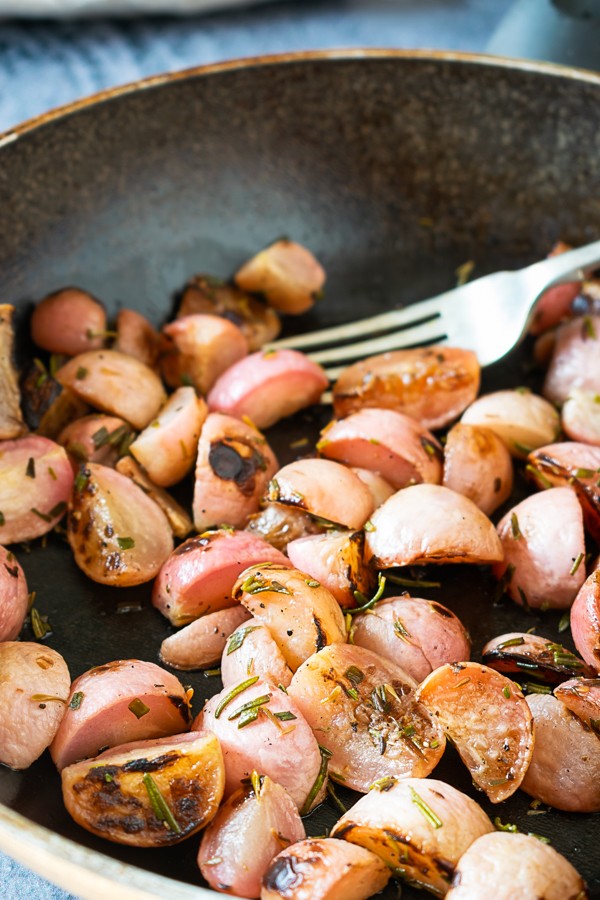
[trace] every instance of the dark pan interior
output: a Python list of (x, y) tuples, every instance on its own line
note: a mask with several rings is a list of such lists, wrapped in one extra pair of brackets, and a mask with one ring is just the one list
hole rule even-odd
[[(28, 356), (27, 317), (33, 301), (64, 284), (78, 284), (100, 297), (112, 313), (122, 305), (140, 309), (158, 324), (169, 315), (175, 294), (189, 275), (202, 270), (226, 277), (249, 255), (283, 233), (309, 245), (328, 270), (327, 295), (310, 314), (289, 324), (296, 330), (347, 320), (420, 299), (453, 285), (457, 266), (474, 259), (476, 275), (541, 258), (557, 237), (580, 243), (600, 237), (600, 79), (473, 60), (389, 53), (361, 58), (296, 58), (200, 72), (102, 100), (39, 123), (0, 147), (0, 297), (20, 309), (20, 359)], [(17, 551), (41, 612), (48, 615), (54, 630), (47, 643), (64, 653), (74, 677), (91, 666), (124, 656), (156, 660), (159, 644), (171, 629), (149, 605), (149, 586), (117, 591), (95, 585), (78, 571), (63, 543), (53, 535), (43, 550), (36, 541), (28, 553)], [(80, 843), (143, 868), (197, 884), (197, 839), (160, 853), (131, 850), (97, 840), (73, 824), (62, 807), (58, 780), (47, 754), (24, 774), (0, 770), (0, 802)], [(502, 631), (530, 629), (556, 639), (558, 614), (528, 615), (507, 602), (493, 603), (493, 585), (486, 571), (462, 566), (426, 574), (442, 580), (442, 587), (418, 592), (446, 603), (458, 613), (472, 633), (475, 659), (485, 639)], [(527, 816), (530, 799), (520, 792), (498, 808), (482, 803), (488, 814), (550, 838), (587, 878), (594, 898), (600, 898), (599, 818), (557, 812)], [(295, 456), (289, 445), (327, 420), (327, 411), (318, 409), (279, 424), (270, 435), (283, 464)], [(485, 372), (484, 389), (537, 382), (525, 349)], [(446, 778), (481, 801), (456, 757), (449, 751), (434, 777)], [(198, 673), (182, 677), (196, 688), (195, 709), (221, 682)], [(324, 805), (307, 820), (310, 833), (320, 834), (335, 821), (336, 812)], [(421, 893), (404, 887), (406, 900)], [(122, 611), (140, 602), (141, 611)]]

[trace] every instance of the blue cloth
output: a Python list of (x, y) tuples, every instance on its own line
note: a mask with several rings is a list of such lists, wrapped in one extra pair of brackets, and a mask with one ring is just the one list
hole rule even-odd
[[(141, 18), (129, 21), (106, 20), (65, 23), (0, 22), (0, 132), (20, 121), (99, 90), (155, 74), (231, 58), (289, 51), (338, 47), (420, 47), (483, 51), (507, 7), (496, 0), (306, 0), (298, 0), (185, 19), (163, 18)], [(3, 900), (70, 900), (67, 894), (0, 854), (0, 895)]]

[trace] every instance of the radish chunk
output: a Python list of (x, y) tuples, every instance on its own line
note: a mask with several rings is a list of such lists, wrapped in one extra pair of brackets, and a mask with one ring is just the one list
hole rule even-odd
[(170, 846), (196, 833), (215, 816), (223, 794), (224, 768), (222, 755), (217, 739), (211, 734), (188, 733), (158, 740), (137, 741), (109, 750), (94, 758), (70, 765), (62, 771), (62, 791), (66, 808), (77, 824), (94, 834), (120, 844), (138, 847), (157, 847)]
[(444, 751), (445, 741), (442, 730), (415, 699), (414, 690), (417, 683), (399, 667), (364, 648), (345, 644), (328, 647), (313, 655), (296, 672), (287, 690), (319, 738), (319, 742), (330, 752), (329, 773), (333, 779), (352, 789), (366, 793), (375, 780), (392, 777), (426, 777), (438, 763)]
[(378, 568), (433, 563), (487, 563), (500, 561), (503, 557), (502, 546), (492, 523), (471, 500), (443, 486), (424, 484), (401, 489), (372, 514), (370, 527), (366, 535), (366, 560)]
[(144, 429), (158, 413), (167, 398), (160, 380), (152, 370), (133, 357), (114, 350), (99, 350), (80, 354), (60, 368), (56, 374), (59, 383), (75, 392), (79, 397), (98, 409), (126, 420), (137, 430)]
[(448, 609), (437, 602), (404, 596), (389, 598), (379, 602), (371, 609), (356, 616), (353, 620), (351, 631), (351, 639), (354, 644), (365, 648), (398, 665), (417, 682), (422, 681), (432, 670), (445, 663), (467, 660), (470, 656), (470, 642), (468, 634), (459, 619)]
[(571, 606), (577, 593), (585, 580), (585, 548), (582, 512), (575, 493), (571, 488), (554, 488), (529, 496), (506, 514), (497, 526), (504, 551), (504, 562), (494, 568), (495, 575), (506, 584), (506, 591), (517, 604), (533, 608), (552, 608), (565, 609)]
[[(0, 440), (15, 439), (26, 431), (26, 427), (21, 410), (21, 398), (16, 371), (13, 364), (13, 354), (14, 334), (12, 322), (15, 310), (13, 306), (8, 304), (0, 304)], [(39, 380), (40, 374), (38, 370), (35, 383)]]
[(573, 812), (600, 812), (600, 737), (553, 695), (533, 694), (526, 697), (533, 716), (536, 740), (532, 759), (521, 787), (529, 795), (558, 809)]
[(286, 552), (288, 544), (295, 540), (309, 535), (322, 533), (325, 529), (325, 524), (321, 525), (306, 512), (294, 507), (281, 505), (277, 503), (267, 503), (264, 508), (250, 517), (246, 527), (247, 531), (263, 539), (282, 552)]
[(312, 253), (303, 246), (287, 239), (280, 239), (247, 261), (237, 272), (234, 279), (238, 287), (248, 292), (262, 294), (270, 305), (281, 312), (289, 314), (298, 314), (308, 311), (322, 291), (326, 276), (324, 270)]
[(489, 429), (477, 426), (457, 423), (448, 433), (444, 451), (443, 484), (473, 501), (488, 517), (510, 497), (513, 485), (513, 467), (510, 455), (505, 445), (495, 433)]
[(600, 671), (600, 569), (596, 568), (585, 581), (577, 595), (571, 609), (570, 620), (573, 640), (578, 651), (588, 665), (592, 667), (596, 672)]
[(375, 592), (376, 578), (374, 570), (366, 566), (363, 561), (364, 545), (364, 532), (332, 531), (323, 534), (300, 538), (287, 544), (288, 555), (294, 566), (321, 583), (335, 598), (342, 607), (356, 607), (355, 591), (359, 591), (363, 596), (369, 597)]
[(526, 389), (504, 390), (482, 396), (472, 403), (462, 416), (461, 423), (486, 428), (494, 432), (504, 443), (512, 456), (523, 459), (533, 450), (555, 440), (560, 430), (560, 419), (556, 410), (548, 401)]
[(123, 419), (104, 415), (90, 415), (74, 420), (60, 432), (57, 441), (68, 452), (75, 474), (83, 462), (95, 462), (110, 467), (114, 467), (119, 457), (126, 453), (130, 443), (135, 436), (131, 428)]
[(391, 869), (393, 875), (441, 896), (447, 893), (453, 872), (461, 856), (476, 839), (483, 835), (494, 831), (491, 821), (474, 800), (444, 782), (432, 779), (403, 778), (401, 779), (384, 779), (362, 798), (340, 819), (331, 832), (331, 837), (343, 839), (372, 851)]
[(600, 448), (577, 442), (565, 442), (544, 446), (530, 454), (528, 460), (527, 472), (539, 488), (546, 489), (552, 486), (562, 486), (567, 485), (573, 488), (582, 507), (585, 527), (597, 543), (600, 542)]
[(317, 802), (322, 801), (326, 778), (326, 766), (313, 733), (295, 701), (279, 688), (260, 681), (257, 676), (252, 676), (237, 685), (226, 687), (221, 693), (211, 698), (194, 721), (191, 728), (212, 730), (219, 740), (224, 756), (226, 772), (226, 797), (238, 790), (243, 779), (249, 778), (258, 764), (262, 772), (284, 788), (304, 815)]
[(58, 522), (65, 513), (73, 482), (73, 474), (68, 457), (64, 449), (52, 441), (35, 434), (10, 441), (0, 442), (0, 543), (5, 544), (30, 540), (48, 533)]
[(350, 467), (365, 485), (369, 488), (374, 502), (374, 508), (377, 508), (395, 492), (394, 488), (383, 478), (375, 472), (359, 467)]
[(317, 446), (319, 453), (326, 458), (377, 472), (396, 490), (414, 483), (440, 483), (442, 475), (442, 448), (436, 438), (413, 418), (389, 409), (363, 409), (339, 421), (334, 421), (326, 427)]
[(557, 686), (554, 691), (554, 696), (589, 727), (598, 734), (600, 730), (600, 678), (573, 678)]
[(228, 798), (204, 832), (198, 856), (198, 864), (203, 876), (213, 889), (250, 898), (260, 898), (262, 878), (272, 860), (282, 849), (305, 838), (305, 830), (296, 806), (283, 787), (254, 771), (247, 783)]
[(585, 900), (589, 896), (583, 879), (568, 861), (550, 846), (532, 835), (504, 832), (498, 832), (479, 837), (459, 860), (453, 879), (453, 887), (446, 896), (448, 900), (479, 900), (489, 894), (492, 886), (494, 900), (566, 900)]
[(172, 394), (157, 416), (135, 440), (131, 445), (130, 452), (144, 467), (152, 481), (160, 487), (168, 487), (180, 481), (192, 467), (194, 463), (201, 429), (207, 415), (207, 408), (204, 400), (198, 397), (192, 387), (180, 387)]
[(63, 657), (51, 648), (32, 642), (6, 642), (0, 643), (0, 740), (0, 763), (16, 770), (24, 769), (30, 766), (52, 742), (66, 709), (70, 685), (70, 675)]
[(245, 527), (250, 515), (258, 511), (260, 499), (278, 466), (277, 459), (261, 432), (250, 423), (217, 413), (210, 413), (204, 422), (198, 447), (193, 507), (195, 529), (201, 532), (211, 527), (224, 523), (234, 527)]
[(365, 900), (382, 890), (389, 880), (390, 872), (386, 865), (374, 854), (348, 842), (327, 838), (305, 840), (282, 851), (269, 867), (263, 881), (261, 900)]
[(159, 334), (147, 319), (140, 313), (132, 309), (121, 309), (118, 314), (116, 320), (117, 337), (112, 349), (134, 357), (144, 364), (152, 369), (156, 368), (159, 355), (161, 338)]
[(598, 392), (600, 385), (600, 315), (580, 316), (561, 326), (557, 330), (554, 351), (543, 387), (543, 395), (553, 403), (561, 404), (566, 401), (574, 389)]
[(49, 295), (37, 304), (31, 316), (31, 336), (36, 345), (52, 353), (75, 356), (89, 350), (101, 349), (106, 341), (106, 314), (102, 305), (86, 291), (73, 287), (68, 287)]
[(218, 316), (208, 315), (190, 315), (167, 324), (163, 327), (164, 341), (161, 357), (161, 368), (163, 376), (168, 385), (174, 388), (190, 383), (201, 394), (206, 394), (222, 373), (248, 353), (247, 341), (238, 327), (228, 320)]
[(561, 414), (563, 430), (572, 440), (599, 446), (600, 442), (600, 391), (585, 391), (574, 388), (563, 406)]
[(207, 398), (210, 409), (218, 411), (241, 418), (247, 416), (260, 428), (266, 428), (306, 407), (319, 402), (322, 392), (327, 389), (329, 382), (321, 367), (297, 351), (287, 349), (255, 353), (231, 366), (215, 383)]
[(289, 566), (288, 558), (260, 538), (247, 533), (222, 529), (200, 535), (189, 539), (174, 550), (161, 568), (153, 587), (152, 604), (176, 626), (184, 625), (208, 613), (236, 605), (231, 593), (237, 578), (244, 569), (259, 562), (272, 562)]
[(246, 623), (237, 627), (230, 636), (223, 651), (221, 662), (221, 675), (224, 687), (236, 684), (251, 676), (257, 675), (264, 681), (286, 687), (291, 683), (292, 673), (268, 627), (259, 623), (258, 619), (251, 618)]
[(337, 602), (327, 589), (301, 571), (281, 565), (267, 563), (249, 567), (239, 577), (233, 589), (233, 596), (242, 603), (260, 623), (267, 626), (291, 669), (296, 670), (304, 660), (327, 645), (346, 642), (346, 631), (343, 615)]
[(476, 786), (482, 789), (493, 803), (500, 802), (513, 794), (521, 783), (531, 759), (534, 745), (532, 717), (524, 697), (516, 684), (494, 670), (476, 663), (467, 662), (443, 665), (432, 672), (417, 688), (417, 698), (439, 722), (455, 746), (470, 772)]
[(0, 545), (0, 641), (13, 641), (20, 633), (28, 608), (28, 599), (29, 595), (26, 579), (22, 568), (13, 553)]
[(125, 587), (146, 582), (154, 578), (173, 549), (173, 535), (166, 516), (155, 502), (127, 477), (112, 469), (92, 463), (81, 467), (76, 479), (67, 522), (67, 534), (77, 565), (94, 581), (119, 587)]
[(278, 314), (259, 299), (248, 294), (210, 275), (199, 274), (190, 279), (185, 288), (177, 314), (178, 318), (197, 313), (217, 315), (228, 319), (238, 326), (247, 341), (250, 352), (258, 351), (264, 343), (275, 340), (280, 333), (281, 325)]
[(153, 663), (133, 659), (115, 661), (91, 669), (75, 680), (71, 686), (66, 712), (51, 748), (51, 755), (59, 771), (79, 760), (95, 756), (104, 749), (129, 742), (151, 738), (160, 738), (187, 730), (190, 722), (190, 714), (186, 692), (177, 677)]
[(480, 379), (480, 367), (475, 354), (471, 351), (443, 346), (431, 346), (426, 348), (392, 351), (371, 357), (345, 369), (334, 386), (334, 410), (336, 417), (341, 418), (364, 407), (392, 409), (415, 418), (427, 429), (442, 428), (457, 418), (477, 396)]
[(289, 464), (278, 471), (270, 483), (267, 497), (268, 501), (299, 508), (326, 521), (349, 529), (361, 529), (374, 509), (372, 495), (364, 483), (354, 472), (339, 463), (322, 459), (304, 459)]
[(126, 455), (117, 462), (116, 469), (119, 473), (131, 479), (136, 485), (142, 489), (147, 496), (157, 504), (164, 513), (175, 536), (181, 539), (186, 538), (193, 529), (193, 522), (185, 510), (168, 492), (154, 484), (148, 477), (145, 472), (132, 456)]
[(487, 643), (482, 650), (482, 661), (488, 666), (500, 672), (514, 675), (532, 677), (554, 685), (574, 676), (591, 676), (595, 673), (581, 659), (561, 645), (534, 634), (513, 632), (498, 636)]
[(242, 605), (208, 614), (196, 620), (162, 642), (160, 650), (161, 661), (175, 669), (190, 670), (205, 668), (218, 662), (230, 635), (240, 624), (251, 616)]

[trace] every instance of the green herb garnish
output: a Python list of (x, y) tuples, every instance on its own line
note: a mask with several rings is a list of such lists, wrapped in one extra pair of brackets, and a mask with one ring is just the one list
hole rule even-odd
[(174, 816), (173, 813), (155, 781), (149, 773), (144, 773), (142, 780), (150, 800), (154, 814), (159, 821), (165, 822), (169, 829), (177, 834), (181, 833), (181, 829)]
[(420, 796), (411, 785), (409, 789), (412, 801), (427, 820), (435, 829), (442, 827), (443, 823), (442, 821), (431, 808)]
[(139, 719), (143, 717), (150, 712), (150, 708), (138, 698), (136, 698), (128, 705), (128, 709)]
[(217, 720), (225, 708), (241, 693), (247, 688), (255, 684), (259, 680), (259, 676), (257, 675), (249, 678), (232, 688), (221, 701), (220, 701), (215, 710), (214, 716)]

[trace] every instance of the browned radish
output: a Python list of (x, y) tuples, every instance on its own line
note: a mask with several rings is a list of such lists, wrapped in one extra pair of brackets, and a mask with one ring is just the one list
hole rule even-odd
[(160, 487), (168, 487), (180, 481), (192, 467), (195, 460), (200, 432), (207, 415), (207, 408), (204, 400), (198, 397), (192, 387), (179, 387), (169, 398), (157, 416), (131, 444), (130, 452), (144, 467), (152, 481)]
[(365, 900), (382, 890), (389, 880), (390, 872), (386, 865), (374, 854), (356, 845), (330, 838), (304, 840), (283, 850), (270, 865), (264, 877), (261, 900)]
[(190, 670), (206, 668), (219, 661), (229, 637), (240, 624), (250, 618), (250, 614), (242, 605), (204, 615), (164, 640), (161, 645), (160, 652), (161, 661), (175, 669)]
[(482, 651), (482, 660), (488, 666), (500, 672), (540, 679), (550, 683), (557, 683), (577, 675), (593, 675), (593, 671), (581, 659), (561, 645), (535, 634), (512, 632), (495, 637), (485, 645)]
[(80, 354), (68, 362), (57, 371), (56, 377), (60, 384), (70, 389), (91, 405), (104, 412), (125, 419), (137, 429), (143, 429), (156, 416), (166, 399), (162, 383), (154, 371), (133, 357), (115, 350), (97, 350)]
[(137, 741), (104, 752), (95, 758), (70, 765), (62, 771), (62, 791), (66, 808), (76, 822), (92, 833), (117, 843), (138, 847), (160, 847), (175, 844), (200, 830), (214, 817), (223, 795), (224, 779), (223, 757), (217, 740), (211, 733), (189, 733), (157, 740)]
[(489, 428), (461, 423), (457, 423), (448, 433), (444, 451), (443, 485), (471, 499), (488, 517), (510, 497), (513, 484), (513, 467), (510, 455), (502, 440)]
[(562, 683), (554, 689), (554, 696), (558, 699), (572, 712), (594, 731), (600, 735), (600, 678), (573, 678)]
[(160, 335), (147, 319), (138, 311), (126, 308), (120, 310), (116, 319), (116, 329), (117, 335), (113, 348), (123, 353), (133, 356), (145, 365), (153, 369), (157, 366), (160, 347)]
[(461, 423), (484, 427), (494, 432), (505, 444), (512, 456), (523, 459), (533, 450), (555, 440), (560, 430), (560, 419), (556, 410), (548, 401), (526, 389), (499, 391), (481, 396), (471, 404), (462, 416)]
[(600, 315), (588, 315), (577, 317), (558, 327), (553, 354), (543, 387), (544, 396), (554, 403), (564, 403), (574, 388), (596, 392), (600, 383)]
[(480, 379), (480, 366), (473, 351), (441, 346), (432, 346), (424, 348), (394, 351), (371, 357), (346, 368), (334, 386), (334, 411), (338, 419), (364, 407), (388, 408), (396, 410), (419, 420), (424, 427), (430, 429), (442, 428), (458, 417), (477, 396)]
[(28, 588), (24, 572), (14, 553), (0, 546), (0, 641), (13, 641), (18, 635), (21, 630), (28, 608)]
[(47, 296), (35, 306), (31, 319), (31, 335), (35, 344), (52, 353), (75, 356), (86, 351), (103, 348), (106, 337), (106, 314), (104, 308), (91, 294), (79, 288), (67, 287)]
[(532, 757), (534, 742), (532, 717), (524, 697), (516, 684), (494, 670), (473, 662), (446, 664), (433, 671), (417, 688), (417, 697), (442, 726), (468, 768), (475, 784), (484, 791), (492, 802), (497, 803), (512, 795), (520, 785)]
[(574, 489), (582, 507), (585, 526), (596, 542), (600, 541), (600, 451), (600, 447), (592, 446), (578, 442), (563, 442), (543, 447), (528, 456), (527, 472), (538, 487), (545, 489), (551, 486), (569, 485)]
[(186, 538), (193, 529), (192, 520), (184, 508), (166, 491), (152, 482), (142, 468), (132, 456), (126, 455), (117, 462), (116, 469), (119, 473), (131, 479), (136, 485), (142, 489), (147, 496), (157, 504), (164, 513), (175, 536), (181, 539)]
[(553, 848), (533, 835), (504, 832), (497, 832), (479, 837), (461, 857), (454, 873), (453, 886), (447, 895), (447, 900), (479, 900), (489, 894), (492, 885), (495, 900), (537, 900), (542, 897), (546, 900), (586, 900), (589, 896), (585, 883), (573, 866)]
[(355, 607), (357, 604), (355, 596), (356, 590), (368, 598), (374, 591), (376, 582), (375, 571), (364, 564), (364, 531), (329, 531), (321, 535), (313, 535), (297, 539), (287, 544), (287, 553), (293, 565), (319, 582), (330, 591), (342, 607)]
[(491, 821), (475, 801), (448, 784), (434, 779), (401, 778), (403, 779), (384, 779), (354, 805), (334, 826), (330, 836), (344, 839), (372, 851), (391, 869), (391, 873), (441, 896), (447, 893), (455, 867), (463, 854), (476, 839), (494, 830)]
[(45, 534), (53, 528), (65, 513), (73, 482), (73, 473), (66, 451), (54, 442), (36, 435), (29, 435), (25, 437), (0, 443), (0, 544), (6, 544), (30, 540)]
[(279, 420), (317, 402), (329, 383), (321, 367), (297, 351), (288, 349), (274, 351), (256, 352), (231, 366), (215, 383), (207, 398), (210, 409), (239, 417), (247, 416), (260, 428), (267, 428)]
[(596, 569), (585, 581), (576, 597), (571, 609), (570, 620), (573, 640), (578, 651), (588, 665), (592, 667), (596, 672), (600, 671), (600, 569)]
[(175, 626), (184, 625), (208, 613), (236, 605), (231, 593), (239, 574), (249, 566), (265, 561), (289, 565), (289, 561), (284, 555), (257, 536), (228, 529), (221, 529), (201, 534), (189, 539), (178, 547), (169, 557), (161, 568), (153, 587), (152, 602)]
[(585, 578), (585, 546), (582, 511), (574, 490), (566, 488), (553, 488), (530, 496), (515, 506), (502, 518), (497, 527), (504, 552), (504, 562), (494, 567), (495, 576), (504, 581), (506, 591), (516, 603), (525, 607), (566, 609), (571, 605)]
[(93, 463), (82, 465), (75, 481), (75, 486), (69, 506), (67, 525), (68, 539), (78, 566), (94, 581), (121, 587), (144, 583), (155, 577), (173, 549), (173, 535), (166, 516), (155, 502), (129, 478), (112, 469)]
[(215, 733), (222, 747), (226, 770), (226, 797), (237, 790), (242, 780), (249, 777), (258, 764), (261, 772), (285, 788), (303, 815), (323, 798), (327, 774), (326, 757), (321, 754), (316, 738), (294, 699), (280, 688), (261, 681), (255, 675), (234, 686), (228, 686), (219, 694), (211, 698), (193, 722), (192, 729), (208, 729)]
[(233, 527), (244, 527), (250, 515), (257, 512), (260, 500), (272, 476), (278, 468), (278, 462), (264, 436), (252, 423), (217, 413), (210, 413), (203, 425), (197, 449), (193, 509), (195, 527), (199, 531), (225, 523)]
[(361, 647), (341, 644), (328, 647), (308, 658), (295, 674), (288, 690), (323, 745), (331, 754), (329, 771), (332, 778), (350, 788), (364, 792), (378, 779), (410, 776), (425, 777), (433, 770), (443, 753), (445, 742), (443, 732), (431, 718), (426, 709), (415, 700), (414, 691), (416, 684), (400, 667)]
[(40, 435), (55, 440), (68, 424), (90, 412), (90, 406), (74, 392), (66, 388), (62, 388), (54, 379), (58, 394), (53, 392), (49, 405), (44, 405), (37, 420), (39, 423), (35, 431)]
[(561, 415), (562, 426), (565, 434), (574, 441), (592, 444), (596, 446), (600, 445), (600, 394), (596, 391), (585, 391), (574, 388), (562, 408)]
[(292, 672), (269, 629), (253, 617), (245, 623), (237, 627), (230, 636), (223, 651), (221, 662), (221, 675), (224, 687), (236, 684), (251, 676), (258, 675), (263, 681), (285, 687), (289, 686), (292, 678)]
[(396, 490), (413, 483), (440, 483), (442, 474), (442, 449), (436, 438), (413, 418), (393, 410), (368, 408), (360, 410), (339, 421), (335, 421), (326, 427), (317, 446), (319, 453), (326, 458), (377, 472)]
[(600, 737), (553, 695), (531, 694), (526, 698), (533, 715), (536, 739), (533, 757), (521, 786), (523, 790), (531, 796), (558, 809), (574, 812), (600, 812)]
[[(12, 322), (15, 310), (13, 306), (8, 304), (0, 304), (0, 440), (5, 440), (17, 438), (26, 430), (20, 403), (21, 398), (16, 371), (13, 364), (13, 354), (14, 334)], [(36, 382), (39, 378), (39, 373)]]
[(426, 484), (407, 487), (393, 495), (372, 515), (366, 537), (366, 559), (379, 568), (430, 563), (486, 563), (500, 561), (503, 557), (502, 546), (492, 523), (471, 500), (443, 486)]
[(213, 889), (250, 898), (260, 898), (262, 878), (271, 861), (282, 849), (305, 838), (305, 830), (295, 804), (282, 786), (254, 771), (247, 783), (228, 798), (204, 832), (198, 855), (198, 864), (203, 876)]
[(164, 339), (160, 362), (163, 376), (168, 385), (175, 388), (185, 384), (192, 384), (200, 394), (206, 394), (224, 371), (248, 354), (247, 341), (238, 327), (228, 320), (218, 316), (197, 314), (183, 317), (165, 325), (163, 329)]
[(59, 770), (79, 760), (95, 756), (105, 749), (129, 742), (151, 738), (160, 738), (187, 730), (190, 722), (190, 713), (186, 691), (175, 676), (153, 663), (133, 659), (115, 661), (91, 669), (75, 680), (71, 686), (66, 712), (51, 747), (52, 758)]
[(281, 329), (281, 325), (278, 314), (259, 299), (240, 290), (236, 287), (210, 275), (198, 274), (190, 279), (185, 287), (177, 314), (177, 318), (198, 313), (218, 315), (230, 320), (239, 327), (247, 341), (250, 352), (258, 351), (263, 344), (276, 339)]
[(236, 284), (243, 290), (263, 295), (269, 304), (279, 311), (290, 314), (299, 314), (308, 310), (322, 291), (325, 280), (325, 271), (310, 251), (303, 246), (288, 239), (280, 239), (247, 261), (236, 273), (234, 277)]
[(422, 681), (432, 670), (445, 663), (467, 660), (470, 656), (470, 639), (462, 623), (449, 609), (434, 601), (405, 596), (389, 598), (379, 602), (371, 609), (354, 617), (351, 630), (351, 641), (357, 645), (364, 647), (397, 664), (418, 682)]
[(306, 512), (294, 507), (281, 505), (277, 503), (267, 503), (264, 508), (250, 517), (246, 526), (247, 531), (263, 539), (279, 550), (285, 552), (289, 543), (299, 538), (314, 534), (322, 533), (326, 526), (320, 524)]
[(70, 686), (70, 675), (63, 657), (51, 648), (36, 643), (6, 641), (0, 644), (0, 738), (0, 763), (15, 769), (24, 769), (31, 765), (51, 743), (65, 712)]
[(130, 426), (121, 418), (97, 414), (77, 418), (60, 431), (57, 441), (68, 452), (75, 474), (83, 462), (96, 462), (113, 468), (120, 456), (127, 452), (128, 447), (135, 435)]
[(269, 563), (250, 567), (241, 573), (233, 589), (233, 596), (242, 602), (258, 621), (267, 626), (293, 672), (312, 654), (329, 644), (346, 642), (346, 632), (344, 619), (338, 603), (329, 591), (305, 573), (293, 568)]
[(349, 529), (357, 529), (362, 527), (374, 508), (372, 495), (366, 486), (353, 471), (339, 463), (322, 459), (304, 459), (286, 465), (276, 473), (269, 486), (268, 501), (292, 506), (302, 509), (317, 517)]

